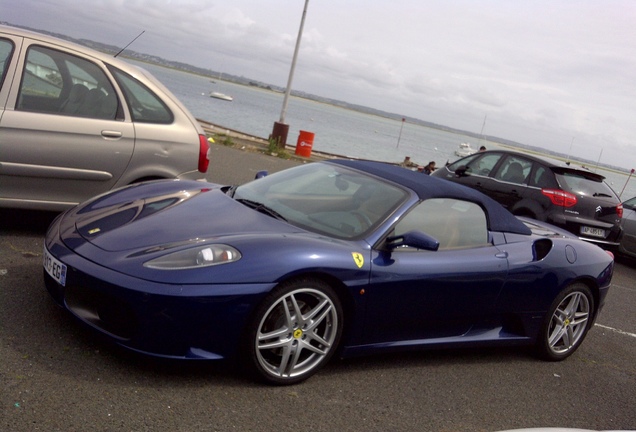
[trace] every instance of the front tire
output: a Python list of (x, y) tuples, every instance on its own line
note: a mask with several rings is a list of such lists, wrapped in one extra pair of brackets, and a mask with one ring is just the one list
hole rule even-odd
[(585, 284), (577, 283), (571, 285), (559, 294), (552, 304), (547, 314), (537, 344), (538, 354), (546, 360), (555, 361), (563, 360), (573, 354), (583, 341), (592, 324), (594, 316), (594, 299), (590, 290)]
[(310, 377), (326, 364), (334, 353), (342, 333), (343, 318), (341, 304), (338, 297), (332, 288), (322, 281), (314, 279), (303, 279), (282, 284), (273, 290), (258, 307), (248, 330), (247, 345), (246, 349), (248, 366), (257, 377), (271, 384), (282, 385), (296, 384)]

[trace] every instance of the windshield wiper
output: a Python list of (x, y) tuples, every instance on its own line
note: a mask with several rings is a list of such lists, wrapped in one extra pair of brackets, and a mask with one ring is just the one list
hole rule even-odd
[(594, 197), (609, 197), (611, 198), (612, 196), (608, 194), (604, 193), (601, 192), (601, 193), (598, 192), (593, 194)]
[(254, 201), (248, 199), (244, 199), (240, 198), (240, 199), (235, 200), (255, 210), (273, 217), (283, 221), (287, 221), (287, 219), (278, 212), (262, 203)]
[(226, 187), (225, 194), (231, 197), (233, 197), (238, 185), (232, 185), (234, 186), (230, 186)]

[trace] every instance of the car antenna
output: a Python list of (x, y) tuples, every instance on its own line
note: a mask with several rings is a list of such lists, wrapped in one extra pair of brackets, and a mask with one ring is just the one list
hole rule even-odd
[(140, 37), (145, 33), (145, 30), (142, 31), (142, 32), (129, 43), (117, 53), (113, 56), (116, 57), (117, 57), (127, 48)]

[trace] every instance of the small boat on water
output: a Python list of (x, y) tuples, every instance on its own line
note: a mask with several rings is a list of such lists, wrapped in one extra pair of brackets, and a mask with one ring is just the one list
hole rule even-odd
[(233, 97), (219, 92), (211, 92), (209, 96), (213, 98), (215, 98), (227, 101), (233, 101)]
[(461, 157), (463, 157), (471, 155), (477, 152), (476, 151), (476, 150), (471, 147), (470, 143), (466, 142), (462, 142), (459, 146), (455, 151), (455, 155)]

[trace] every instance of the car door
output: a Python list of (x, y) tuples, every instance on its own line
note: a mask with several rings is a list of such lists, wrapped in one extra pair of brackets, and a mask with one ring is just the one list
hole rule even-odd
[[(15, 69), (12, 66), (15, 48), (15, 41), (6, 37), (0, 37), (0, 120), (1, 120), (5, 107), (11, 84), (11, 72)], [(0, 141), (2, 138), (0, 134)]]
[(636, 257), (636, 198), (633, 198), (623, 203), (624, 211), (621, 223), (623, 228), (623, 236), (620, 242), (620, 251)]
[(488, 189), (492, 180), (490, 176), (503, 154), (496, 152), (488, 152), (486, 153), (478, 153), (455, 162), (446, 168), (442, 173), (436, 176), (444, 175), (447, 179), (481, 191)]
[(489, 241), (486, 216), (481, 207), (474, 203), (451, 199), (429, 199), (419, 204), (396, 225), (394, 234), (398, 236), (412, 230), (422, 231), (436, 238), (440, 243), (439, 251), (426, 251), (408, 247), (396, 249), (392, 251), (376, 250), (372, 260), (371, 282), (366, 293), (367, 303), (364, 343), (424, 343), (422, 339), (459, 337), (469, 331), (486, 327), (487, 318), (494, 308), (507, 274), (507, 259)]
[(507, 155), (498, 165), (492, 175), (493, 181), (488, 184), (487, 188), (482, 191), (501, 204), (506, 208), (512, 211), (515, 205), (523, 199), (527, 194), (526, 190), (529, 177), (532, 167), (532, 161), (516, 155)]
[(32, 40), (25, 39), (20, 50), (14, 79), (0, 123), (0, 200), (6, 203), (21, 202), (18, 206), (36, 208), (42, 203), (47, 203), (46, 207), (57, 206), (61, 209), (110, 189), (126, 169), (134, 148), (134, 129), (131, 121), (125, 121), (120, 98), (107, 71), (97, 62), (71, 51), (67, 51)]

